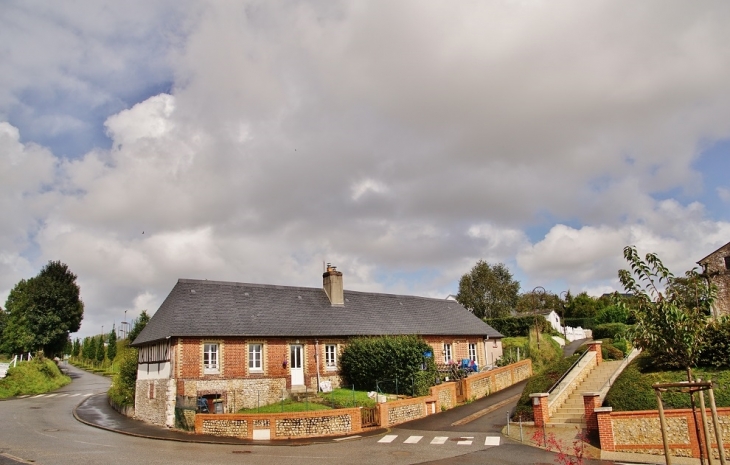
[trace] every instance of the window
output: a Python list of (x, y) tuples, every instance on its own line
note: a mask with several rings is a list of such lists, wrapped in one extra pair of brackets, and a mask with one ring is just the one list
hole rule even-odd
[(327, 370), (337, 370), (337, 345), (325, 345), (325, 364)]
[(263, 344), (249, 344), (249, 352), (248, 363), (249, 371), (263, 371), (262, 358), (262, 354)]
[(725, 268), (728, 270), (730, 270), (730, 256), (725, 256), (727, 257), (724, 257)]
[(204, 343), (203, 361), (204, 369), (204, 374), (213, 373), (219, 373), (219, 344), (215, 343)]
[(444, 363), (451, 363), (452, 359), (452, 347), (450, 343), (444, 343), (443, 348), (444, 359)]
[(476, 362), (477, 360), (477, 347), (476, 343), (469, 343), (468, 347), (469, 355), (469, 359), (472, 361)]

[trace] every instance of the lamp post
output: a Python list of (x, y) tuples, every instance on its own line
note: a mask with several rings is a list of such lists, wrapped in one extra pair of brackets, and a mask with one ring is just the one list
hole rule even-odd
[[(533, 310), (535, 322), (536, 333), (537, 341), (537, 346), (540, 350), (540, 335), (538, 323), (538, 315), (539, 309), (535, 307)], [(544, 295), (546, 294), (546, 290), (541, 286), (536, 286), (532, 292), (533, 297), (538, 294), (538, 289), (542, 290), (540, 293), (544, 300)]]
[[(563, 291), (558, 295), (561, 297), (562, 315), (563, 322), (564, 337), (567, 343), (567, 324), (565, 318), (565, 317), (567, 298), (569, 294), (569, 291)], [(565, 297), (562, 296), (565, 295)]]

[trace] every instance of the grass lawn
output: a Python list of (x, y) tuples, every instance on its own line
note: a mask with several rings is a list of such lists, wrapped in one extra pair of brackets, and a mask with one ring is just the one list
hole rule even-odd
[(311, 411), (326, 410), (331, 410), (332, 408), (326, 405), (314, 402), (297, 402), (287, 399), (282, 402), (278, 402), (274, 404), (263, 405), (259, 408), (243, 409), (240, 410), (236, 413), (246, 413), (250, 414), (261, 413), (285, 413)]
[(332, 393), (321, 393), (320, 395), (326, 404), (338, 408), (347, 408), (364, 406), (365, 407), (374, 407), (376, 403), (375, 399), (370, 399), (367, 394), (367, 391), (354, 391), (350, 389), (343, 388), (333, 389)]

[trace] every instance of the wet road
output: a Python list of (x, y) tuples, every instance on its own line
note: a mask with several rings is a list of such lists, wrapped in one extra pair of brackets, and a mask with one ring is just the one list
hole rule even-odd
[(385, 435), (293, 447), (256, 445), (217, 445), (154, 440), (124, 435), (89, 426), (79, 422), (72, 416), (73, 409), (90, 393), (107, 391), (109, 379), (69, 368), (74, 378), (73, 383), (49, 396), (14, 399), (0, 402), (0, 465), (22, 463), (19, 459), (43, 465), (73, 465), (119, 463), (136, 464), (250, 464), (319, 465), (364, 464), (393, 465), (426, 463), (441, 464), (497, 464), (554, 463), (555, 455), (504, 440), (494, 445), (495, 430), (506, 420), (506, 406), (465, 425), (451, 426), (452, 420), (483, 408), (476, 402), (465, 407), (461, 414), (458, 409), (430, 417), (431, 423), (420, 420), (393, 429), (387, 434), (396, 438), (384, 443)]

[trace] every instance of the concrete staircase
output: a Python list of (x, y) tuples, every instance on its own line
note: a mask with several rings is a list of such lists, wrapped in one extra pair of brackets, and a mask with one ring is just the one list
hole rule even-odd
[(562, 405), (557, 409), (555, 414), (550, 417), (549, 423), (557, 424), (572, 423), (584, 424), (584, 403), (582, 394), (586, 392), (598, 392), (619, 367), (622, 363), (622, 359), (617, 361), (604, 361), (599, 365), (591, 370), (582, 382), (578, 384)]

